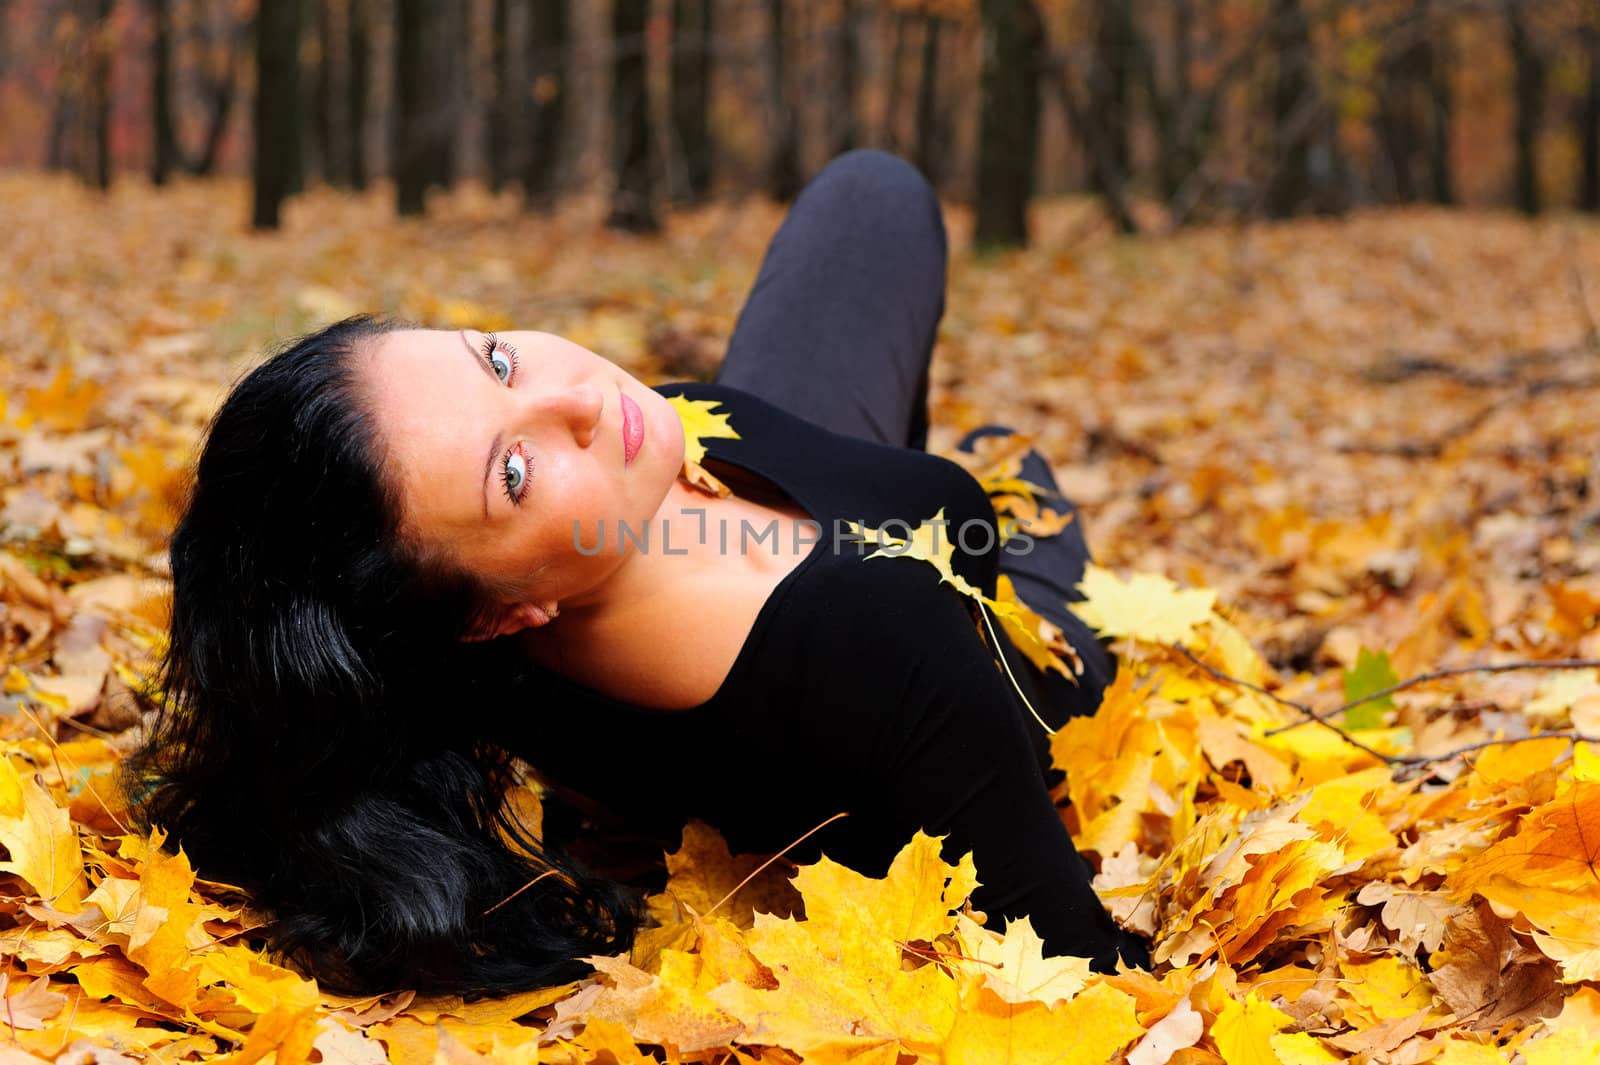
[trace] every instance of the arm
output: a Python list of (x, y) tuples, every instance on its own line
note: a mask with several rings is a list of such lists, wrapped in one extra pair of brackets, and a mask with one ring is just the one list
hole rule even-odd
[(1091, 869), (1078, 853), (1049, 796), (1026, 727), (1039, 728), (1018, 706), (1009, 681), (978, 637), (960, 597), (913, 560), (872, 560), (863, 567), (883, 567), (871, 577), (883, 609), (857, 612), (835, 630), (855, 631), (862, 675), (876, 676), (861, 694), (882, 704), (868, 707), (874, 724), (869, 750), (870, 782), (862, 788), (862, 828), (903, 844), (919, 828), (946, 837), (943, 853), (948, 861), (972, 850), (982, 886), (973, 894), (973, 905), (989, 914), (989, 926), (1002, 930), (1005, 918), (1028, 914), (1048, 953), (1093, 957), (1097, 968), (1114, 968), (1119, 945), (1130, 962), (1142, 961), (1143, 945), (1117, 928), (1090, 887)]

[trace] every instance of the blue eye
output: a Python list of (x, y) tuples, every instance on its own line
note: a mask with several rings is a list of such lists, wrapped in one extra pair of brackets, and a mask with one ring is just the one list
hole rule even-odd
[(506, 496), (514, 504), (520, 504), (525, 491), (528, 474), (528, 460), (520, 442), (513, 445), (506, 452), (502, 460), (502, 478)]
[(500, 341), (494, 333), (488, 333), (485, 339), (484, 358), (498, 379), (503, 383), (509, 384), (514, 377), (518, 362), (518, 355), (514, 346)]

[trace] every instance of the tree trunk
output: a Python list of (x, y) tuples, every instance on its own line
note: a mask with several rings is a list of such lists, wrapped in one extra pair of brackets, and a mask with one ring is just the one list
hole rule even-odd
[(789, 88), (786, 59), (785, 0), (767, 0), (769, 19), (768, 54), (769, 64), (769, 109), (773, 124), (769, 163), (769, 193), (779, 203), (785, 203), (797, 196), (802, 184), (799, 159), (798, 124)]
[[(1178, 195), (1195, 164), (1191, 147), (1191, 132), (1182, 118), (1191, 106), (1191, 88), (1190, 75), (1193, 28), (1193, 0), (1173, 0), (1170, 11), (1172, 16), (1173, 64), (1170, 93), (1164, 106), (1151, 108), (1166, 120), (1158, 123), (1160, 137), (1158, 178), (1163, 198), (1170, 204)], [(1155, 84), (1153, 72), (1148, 82)]]
[(1439, 204), (1451, 205), (1456, 201), (1451, 160), (1451, 134), (1453, 123), (1453, 93), (1451, 84), (1453, 53), (1450, 41), (1448, 15), (1446, 11), (1443, 24), (1436, 33), (1430, 31), (1429, 37), (1437, 42), (1434, 47), (1429, 94), (1430, 126), (1429, 161), (1433, 198)]
[(608, 226), (635, 232), (652, 232), (659, 229), (653, 198), (653, 158), (645, 44), (645, 35), (649, 13), (649, 0), (615, 0), (613, 10), (613, 38), (614, 56), (612, 92), (613, 164), (615, 183)]
[(1268, 16), (1273, 19), (1278, 67), (1273, 96), (1273, 144), (1272, 175), (1268, 185), (1266, 206), (1269, 217), (1280, 218), (1291, 216), (1310, 199), (1309, 132), (1312, 127), (1305, 119), (1305, 109), (1313, 106), (1312, 95), (1315, 91), (1312, 73), (1312, 55), (1308, 24), (1300, 0), (1274, 0)]
[(908, 29), (911, 22), (911, 16), (907, 11), (895, 10), (892, 16), (892, 41), (888, 66), (888, 83), (886, 92), (881, 135), (877, 138), (878, 144), (895, 153), (900, 150), (899, 116), (901, 112), (904, 92), (904, 74), (909, 37)]
[(673, 0), (673, 44), (671, 68), (671, 112), (682, 165), (673, 170), (673, 199), (683, 204), (703, 201), (710, 193), (713, 154), (709, 123), (714, 0)]
[(394, 166), (397, 190), (397, 210), (404, 217), (424, 214), (427, 191), (448, 176), (448, 163), (440, 160), (449, 155), (451, 131), (443, 120), (446, 109), (440, 105), (438, 85), (443, 49), (441, 38), (445, 32), (437, 5), (430, 0), (396, 0), (396, 70)]
[(431, 76), (426, 84), (434, 99), (430, 112), (429, 128), (433, 131), (433, 150), (428, 153), (430, 186), (448, 189), (454, 185), (457, 172), (456, 137), (465, 109), (464, 105), (469, 93), (466, 63), (469, 0), (431, 0), (433, 33), (428, 38)]
[(58, 75), (47, 138), (45, 157), (47, 170), (70, 170), (75, 168), (73, 133), (77, 126), (78, 110), (78, 96), (74, 78), (63, 70)]
[(982, 0), (980, 10), (983, 37), (975, 242), (978, 246), (1025, 245), (1028, 241), (1027, 206), (1033, 192), (1038, 143), (1040, 62), (1045, 43), (1044, 29), (1033, 0)]
[(1109, 159), (1119, 174), (1125, 175), (1130, 172), (1129, 132), (1132, 118), (1129, 107), (1131, 66), (1134, 60), (1133, 14), (1128, 0), (1097, 0), (1098, 22), (1089, 79), (1089, 119), (1093, 124), (1094, 132), (1109, 153)]
[(562, 145), (565, 130), (567, 67), (570, 32), (567, 0), (532, 0), (532, 16), (529, 21), (529, 55), (533, 78), (530, 142), (524, 185), (528, 204), (545, 209), (553, 208), (559, 183)]
[(369, 180), (365, 133), (368, 116), (369, 80), (371, 76), (370, 57), (371, 20), (368, 0), (348, 0), (346, 37), (347, 47), (346, 123), (350, 132), (349, 157), (349, 178), (351, 187), (358, 190), (365, 189)]
[(1432, 84), (1431, 55), (1427, 40), (1425, 3), (1412, 8), (1390, 34), (1391, 44), (1383, 50), (1379, 63), (1376, 126), (1385, 164), (1380, 185), (1391, 202), (1410, 203), (1418, 199), (1417, 159), (1425, 143), (1419, 94), (1422, 87)]
[(296, 2), (263, 3), (255, 21), (257, 81), (254, 114), (253, 206), (252, 223), (256, 229), (278, 229), (282, 201), (289, 195), (300, 165), (299, 78), (300, 4)]
[(172, 65), (171, 0), (147, 0), (151, 23), (151, 100), (152, 134), (151, 181), (158, 186), (165, 185), (173, 172), (182, 165), (172, 109)]
[(56, 73), (45, 155), (47, 168), (82, 174), (84, 166), (82, 132), (85, 95), (85, 56), (89, 47), (81, 3), (74, 3), (56, 12), (52, 35)]
[(85, 176), (92, 186), (103, 191), (109, 189), (112, 181), (110, 126), (112, 65), (114, 50), (110, 21), (115, 0), (94, 0), (94, 18), (90, 40), (88, 99), (92, 131), (92, 165)]
[[(11, 57), (11, 50), (4, 34), (0, 34), (0, 79), (8, 76)], [(0, 27), (4, 27), (7, 22), (10, 0), (0, 0)]]
[(498, 191), (523, 172), (526, 166), (522, 154), (527, 123), (525, 112), (530, 87), (523, 50), (528, 32), (523, 22), (526, 12), (523, 0), (493, 0), (490, 51), (491, 86), (486, 114), (486, 159), (489, 188)]
[(244, 30), (240, 29), (233, 32), (226, 51), (226, 66), (220, 75), (208, 80), (206, 94), (209, 101), (209, 118), (200, 156), (196, 159), (184, 158), (184, 166), (193, 176), (206, 177), (214, 172), (227, 131), (233, 108), (238, 92), (239, 72), (248, 37)]
[(348, 164), (345, 149), (348, 140), (342, 110), (334, 104), (346, 97), (343, 81), (345, 75), (343, 42), (344, 20), (341, 0), (315, 0), (316, 28), (318, 43), (313, 102), (313, 125), (322, 179), (329, 184), (341, 187), (347, 185)]
[(1083, 142), (1088, 153), (1092, 184), (1100, 191), (1106, 208), (1119, 232), (1137, 235), (1139, 229), (1130, 209), (1122, 176), (1116, 169), (1108, 146), (1090, 133), (1092, 121), (1087, 114), (1087, 105), (1079, 101), (1071, 84), (1064, 61), (1044, 61), (1045, 56), (1041, 45), (1040, 74), (1048, 80), (1058, 98), (1071, 128)]
[(939, 49), (942, 21), (934, 16), (928, 16), (925, 21), (921, 76), (917, 106), (915, 162), (931, 185), (938, 186), (943, 148), (938, 100), (939, 70)]
[(838, 84), (833, 138), (829, 154), (837, 155), (857, 147), (861, 137), (857, 107), (857, 100), (859, 69), (859, 11), (858, 0), (841, 0), (837, 61)]
[(1590, 10), (1582, 28), (1582, 41), (1588, 67), (1586, 93), (1580, 112), (1582, 127), (1579, 133), (1581, 164), (1578, 198), (1579, 209), (1590, 212), (1600, 211), (1600, 25), (1595, 21), (1600, 15)]
[(1544, 100), (1544, 60), (1530, 34), (1524, 19), (1522, 0), (1509, 0), (1506, 6), (1508, 40), (1514, 64), (1515, 118), (1515, 195), (1518, 208), (1525, 214), (1536, 215), (1541, 207), (1537, 168), (1537, 141)]

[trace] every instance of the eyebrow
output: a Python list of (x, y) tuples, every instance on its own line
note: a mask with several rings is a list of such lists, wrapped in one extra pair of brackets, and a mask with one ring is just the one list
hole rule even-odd
[[(488, 488), (490, 475), (494, 460), (501, 447), (503, 434), (497, 432), (486, 455), (482, 480), (483, 517), (486, 522), (490, 518)], [(494, 376), (493, 372), (479, 355), (468, 338), (466, 329), (461, 329), (458, 333), (467, 352), (477, 366)]]

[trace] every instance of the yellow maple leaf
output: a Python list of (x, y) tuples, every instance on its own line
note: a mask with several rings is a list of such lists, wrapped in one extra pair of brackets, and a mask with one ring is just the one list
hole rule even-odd
[(1032, 1065), (1100, 1065), (1116, 1059), (1120, 1050), (1145, 1032), (1136, 1015), (1134, 997), (1106, 983), (1094, 983), (1072, 999), (1048, 1008), (1035, 1003), (1014, 1005), (991, 998), (965, 999), (940, 1054), (928, 1058), (950, 1065), (989, 1065), (1000, 1062), (1028, 1063)]
[(1564, 1001), (1559, 1015), (1547, 1021), (1545, 1027), (1551, 1034), (1546, 1037), (1522, 1042), (1518, 1048), (1528, 1065), (1569, 1065), (1573, 1062), (1600, 1060), (1600, 993), (1590, 986), (1577, 990)]
[(1376, 1022), (1425, 1012), (1432, 1006), (1432, 996), (1419, 971), (1405, 960), (1394, 956), (1381, 956), (1369, 962), (1347, 960), (1340, 963), (1340, 971), (1349, 982), (1347, 986), (1352, 998), (1366, 1010)]
[(1560, 672), (1541, 681), (1537, 695), (1524, 706), (1524, 713), (1531, 717), (1549, 719), (1560, 719), (1581, 699), (1594, 697), (1600, 694), (1600, 670), (1587, 669)]
[(1069, 608), (1104, 637), (1125, 637), (1159, 644), (1184, 643), (1193, 637), (1195, 627), (1208, 619), (1215, 605), (1216, 593), (1209, 589), (1182, 590), (1168, 578), (1155, 574), (1136, 574), (1125, 583), (1109, 570), (1090, 564), (1078, 586), (1086, 601), (1069, 604)]
[(1575, 1062), (1600, 1060), (1600, 1033), (1593, 1033), (1574, 1028), (1566, 1028), (1558, 1031), (1544, 1038), (1523, 1044), (1520, 1049), (1525, 1065), (1571, 1065)]
[(664, 856), (669, 879), (661, 894), (650, 899), (651, 912), (665, 924), (675, 908), (705, 917), (717, 906), (717, 913), (730, 919), (736, 926), (748, 928), (756, 911), (788, 916), (799, 906), (795, 891), (780, 867), (770, 865), (759, 855), (732, 855), (723, 837), (714, 827), (690, 818), (683, 827), (679, 849)]
[(851, 521), (846, 523), (851, 533), (866, 543), (879, 545), (878, 550), (866, 555), (865, 559), (905, 557), (925, 562), (933, 566), (940, 574), (941, 583), (948, 583), (969, 598), (984, 600), (982, 592), (953, 570), (955, 539), (947, 530), (948, 522), (941, 507), (932, 518), (921, 521), (908, 538), (895, 537), (880, 530)]
[(1235, 999), (1224, 1003), (1211, 1029), (1212, 1037), (1226, 1065), (1281, 1065), (1281, 1061), (1271, 1041), (1273, 1036), (1292, 1025), (1292, 1018), (1260, 999), (1251, 991), (1242, 1003)]
[(1546, 889), (1590, 889), (1600, 880), (1600, 782), (1579, 780), (1560, 797), (1533, 810), (1523, 820), (1517, 832), (1463, 864), (1446, 885), (1462, 896), (1494, 877), (1504, 877), (1514, 882)]
[(868, 877), (825, 858), (796, 872), (795, 884), (804, 899), (805, 919), (793, 920), (757, 913), (744, 945), (776, 978), (777, 987), (754, 987), (729, 979), (704, 996), (746, 1027), (740, 1042), (781, 1046), (812, 1060), (882, 1061), (891, 1065), (900, 1053), (933, 1054), (955, 1021), (959, 995), (958, 983), (946, 968), (931, 963), (907, 969), (906, 956), (921, 957), (913, 944), (929, 942), (954, 930), (954, 913), (978, 883), (970, 852), (953, 866), (940, 858), (940, 838), (918, 832), (896, 857), (884, 879)]
[(91, 421), (92, 415), (105, 393), (104, 387), (91, 380), (74, 381), (71, 366), (63, 363), (46, 388), (26, 388), (23, 413), (17, 420), (18, 427), (27, 429), (37, 422), (56, 432), (69, 433), (84, 429)]
[(631, 1034), (619, 1024), (598, 1019), (586, 1024), (584, 1031), (576, 1038), (575, 1043), (587, 1053), (583, 1060), (603, 1061), (607, 1055), (619, 1065), (656, 1065), (656, 1059), (640, 1050)]
[(83, 858), (78, 838), (69, 815), (31, 776), (20, 775), (10, 759), (0, 754), (0, 843), (8, 853), (6, 861), (0, 863), (0, 872), (15, 873), (54, 908), (66, 913), (78, 913), (86, 893)]
[(585, 1015), (589, 1021), (602, 1020), (623, 1026), (635, 1040), (671, 1046), (679, 1053), (693, 1053), (725, 1046), (743, 1033), (745, 1025), (707, 997), (706, 993), (735, 977), (708, 963), (702, 954), (666, 949), (659, 954), (660, 972), (649, 975), (619, 957), (595, 956), (588, 960), (612, 981), (590, 1004)]
[[(864, 558), (907, 558), (928, 563), (939, 573), (941, 583), (950, 585), (977, 604), (991, 641), (999, 641), (984, 609), (995, 614), (1020, 651), (1042, 670), (1052, 669), (1073, 680), (1083, 664), (1058, 627), (1032, 610), (1016, 596), (1010, 580), (1002, 574), (997, 580), (997, 598), (989, 598), (954, 570), (953, 563), (955, 538), (949, 534), (942, 506), (932, 518), (921, 521), (908, 538), (901, 538), (853, 521), (845, 523), (852, 534), (864, 543), (878, 545), (878, 549)], [(1003, 655), (996, 656), (1025, 707), (1048, 734), (1056, 732), (1039, 715), (1017, 681)], [(1074, 665), (1069, 669), (1062, 655), (1070, 656)]]
[(1285, 1032), (1269, 1036), (1269, 1043), (1283, 1065), (1337, 1065), (1345, 1059), (1320, 1043), (1310, 1034), (1303, 1032)]
[(1008, 1003), (1038, 1002), (1048, 1006), (1074, 997), (1086, 986), (1091, 974), (1088, 959), (1068, 956), (1042, 957), (1043, 942), (1032, 929), (1031, 922), (1026, 916), (1008, 922), (1003, 936), (981, 926), (964, 915), (957, 915), (957, 936), (964, 954), (972, 960), (963, 967), (979, 977), (984, 986)]
[(682, 475), (691, 484), (720, 497), (730, 495), (730, 490), (700, 465), (706, 453), (704, 439), (741, 439), (739, 435), (729, 424), (727, 413), (713, 413), (721, 405), (719, 401), (698, 401), (676, 395), (667, 397), (678, 415), (683, 427), (685, 445)]
[(944, 861), (941, 855), (943, 837), (930, 836), (919, 829), (893, 860), (884, 878), (871, 878), (824, 857), (796, 872), (793, 883), (804, 899), (807, 922), (837, 937), (845, 926), (868, 928), (897, 942), (930, 941), (954, 930), (954, 913), (979, 884), (971, 852), (962, 856), (954, 866)]
[(941, 967), (929, 963), (908, 971), (902, 965), (902, 947), (877, 928), (851, 922), (825, 927), (811, 921), (794, 922), (759, 913), (746, 941), (753, 954), (775, 974), (778, 987), (759, 990), (730, 980), (706, 996), (746, 1026), (743, 1042), (786, 1047), (808, 1060), (896, 1061), (901, 1051), (925, 1056), (937, 1048), (955, 1021), (958, 1000), (955, 980)]
[(1438, 1056), (1432, 1059), (1433, 1065), (1507, 1065), (1510, 1059), (1499, 1047), (1467, 1038), (1448, 1038), (1443, 1039), (1442, 1050)]
[(1000, 622), (1003, 631), (1036, 668), (1043, 672), (1054, 671), (1074, 682), (1083, 671), (1082, 660), (1058, 626), (1034, 611), (1016, 595), (1013, 583), (1008, 575), (999, 574), (996, 583), (996, 597), (984, 600)]

